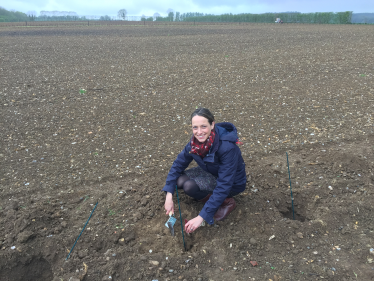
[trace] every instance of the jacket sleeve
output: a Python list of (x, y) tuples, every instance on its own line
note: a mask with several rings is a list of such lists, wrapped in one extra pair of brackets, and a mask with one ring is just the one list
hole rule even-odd
[(234, 182), (237, 168), (240, 151), (235, 144), (231, 144), (226, 151), (224, 151), (220, 157), (220, 161), (218, 171), (217, 185), (213, 191), (213, 194), (205, 204), (199, 215), (209, 224), (213, 224), (214, 222), (213, 217), (216, 212), (223, 202), (228, 196), (230, 192)]
[(170, 170), (167, 177), (165, 186), (163, 187), (162, 191), (169, 192), (173, 194), (174, 194), (176, 184), (177, 180), (182, 173), (189, 165), (193, 159), (189, 152), (190, 152), (190, 146), (188, 143), (183, 150), (179, 153)]

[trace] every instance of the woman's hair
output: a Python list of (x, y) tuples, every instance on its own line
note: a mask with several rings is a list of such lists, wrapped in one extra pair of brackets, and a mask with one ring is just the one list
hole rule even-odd
[(214, 121), (214, 117), (212, 113), (206, 108), (197, 108), (191, 115), (191, 120), (192, 122), (192, 118), (196, 116), (201, 116), (207, 119), (211, 126)]

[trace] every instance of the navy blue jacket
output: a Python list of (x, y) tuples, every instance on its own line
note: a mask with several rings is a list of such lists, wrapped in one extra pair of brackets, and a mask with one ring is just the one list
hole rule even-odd
[(245, 164), (239, 148), (236, 144), (238, 138), (236, 128), (233, 124), (226, 122), (215, 124), (215, 130), (216, 134), (214, 142), (208, 154), (203, 159), (198, 155), (190, 153), (191, 149), (190, 141), (177, 157), (172, 166), (167, 177), (165, 187), (161, 190), (174, 194), (176, 183), (178, 178), (194, 159), (202, 169), (214, 175), (217, 179), (217, 184), (212, 195), (205, 204), (199, 215), (210, 224), (214, 224), (213, 216), (221, 205), (231, 192), (237, 194), (245, 190), (246, 180)]

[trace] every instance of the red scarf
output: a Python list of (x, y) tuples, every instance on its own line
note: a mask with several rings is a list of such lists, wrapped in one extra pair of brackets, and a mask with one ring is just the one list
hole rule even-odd
[(208, 153), (213, 143), (215, 138), (215, 133), (213, 129), (211, 132), (211, 133), (204, 143), (199, 142), (193, 135), (193, 138), (191, 140), (191, 151), (190, 153), (198, 155), (202, 158), (204, 158)]

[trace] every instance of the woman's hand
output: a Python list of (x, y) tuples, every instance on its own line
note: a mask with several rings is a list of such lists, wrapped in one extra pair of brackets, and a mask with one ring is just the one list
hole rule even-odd
[(201, 226), (201, 225), (204, 220), (201, 216), (198, 216), (193, 219), (188, 221), (185, 225), (185, 230), (187, 233), (191, 233)]
[(172, 215), (174, 212), (174, 205), (172, 197), (172, 194), (169, 192), (167, 192), (165, 201), (165, 205), (164, 206), (166, 211), (166, 215), (167, 215), (171, 212)]

